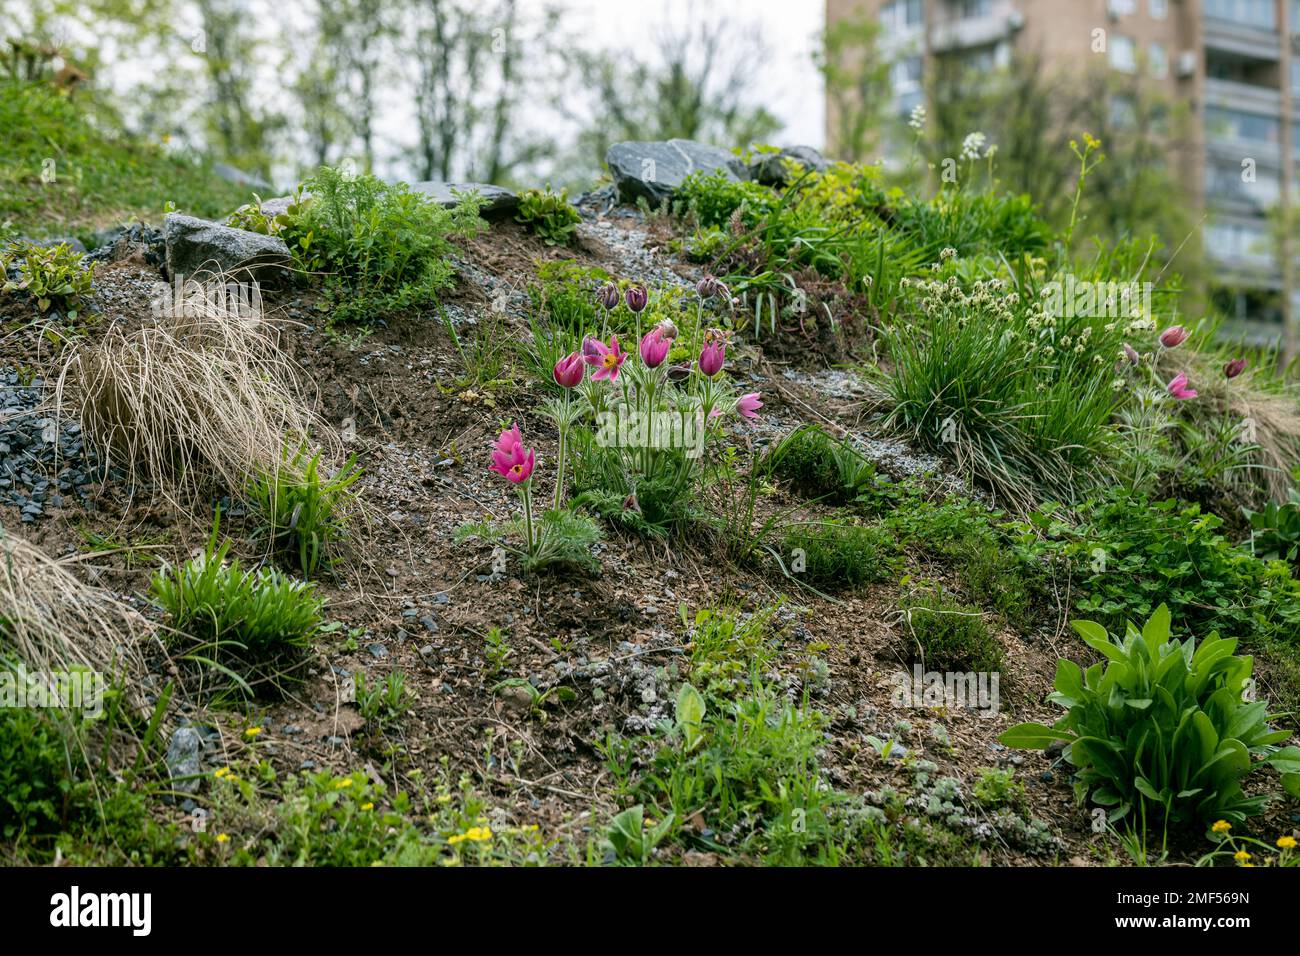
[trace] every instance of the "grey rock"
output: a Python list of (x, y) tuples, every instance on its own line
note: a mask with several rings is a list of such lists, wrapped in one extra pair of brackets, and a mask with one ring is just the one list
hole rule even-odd
[(272, 277), (277, 269), (290, 263), (290, 252), (282, 239), (230, 227), (203, 219), (173, 213), (166, 216), (163, 229), (166, 248), (166, 265), (170, 276), (199, 277), (203, 274), (222, 272), (260, 280)]
[[(164, 760), (171, 779), (171, 786), (173, 790), (189, 794), (197, 792), (201, 781), (196, 775), (200, 773), (201, 765), (202, 738), (193, 727), (179, 727), (173, 732)], [(193, 777), (193, 779), (180, 779), (186, 777)]]
[(367, 652), (375, 659), (382, 659), (388, 657), (388, 650), (384, 645), (377, 643), (371, 643), (366, 647)]
[(273, 188), (270, 183), (258, 176), (221, 162), (214, 162), (211, 169), (220, 179), (233, 184), (261, 191), (267, 191)]
[(807, 170), (815, 172), (823, 172), (833, 164), (819, 152), (810, 146), (793, 146), (784, 148), (776, 153), (763, 154), (751, 161), (748, 167), (750, 178), (765, 185), (779, 186), (787, 184), (788, 176), (784, 161), (788, 159), (798, 162)]
[(490, 221), (496, 221), (508, 218), (516, 212), (519, 206), (519, 198), (514, 192), (501, 186), (479, 183), (458, 183), (434, 180), (411, 183), (410, 190), (427, 195), (444, 208), (454, 207), (460, 201), (457, 194), (476, 192), (485, 202), (480, 212), (481, 217)]
[(667, 141), (628, 141), (615, 144), (607, 151), (605, 161), (613, 177), (622, 201), (631, 203), (644, 196), (653, 205), (658, 205), (671, 198), (689, 174), (699, 171), (710, 173), (719, 170), (731, 180), (749, 179), (749, 169), (743, 161), (726, 150), (690, 140), (674, 139)]

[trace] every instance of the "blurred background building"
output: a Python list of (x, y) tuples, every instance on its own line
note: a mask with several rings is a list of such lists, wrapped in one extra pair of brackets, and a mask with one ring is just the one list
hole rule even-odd
[[(827, 0), (827, 26), (866, 16), (879, 20), (879, 48), (890, 64), (889, 83), (893, 115), (903, 118), (923, 102), (934, 115), (934, 78), (947, 65), (959, 62), (974, 79), (1008, 69), (1017, 58), (1032, 57), (1050, 71), (1081, 76), (1101, 70), (1140, 83), (1147, 92), (1181, 110), (1187, 121), (1175, 131), (1162, 130), (1168, 171), (1179, 183), (1202, 249), (1198, 260), (1205, 275), (1187, 277), (1231, 323), (1231, 329), (1259, 342), (1278, 341), (1290, 316), (1300, 312), (1289, 263), (1293, 257), (1292, 206), (1298, 194), (1296, 164), (1300, 151), (1300, 0)], [(1111, 91), (1106, 106), (1113, 129), (1123, 130), (1134, 108), (1133, 95)], [(828, 147), (835, 153), (835, 105), (828, 102)]]

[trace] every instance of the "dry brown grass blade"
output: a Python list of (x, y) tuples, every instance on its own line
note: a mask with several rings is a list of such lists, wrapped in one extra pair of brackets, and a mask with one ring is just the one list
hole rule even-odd
[(251, 474), (279, 469), (283, 449), (304, 439), (317, 423), (303, 389), (297, 366), (279, 349), (277, 329), (260, 314), (260, 297), (214, 297), (196, 287), (182, 298), (182, 306), (132, 332), (115, 326), (97, 344), (71, 352), (60, 374), (54, 395), (60, 414), (80, 419), (88, 438), (106, 458), (105, 467), (122, 467), (133, 485), (151, 482), (158, 496), (178, 505), (214, 489), (239, 492)]
[(138, 677), (144, 674), (143, 642), (155, 630), (148, 620), (108, 592), (84, 583), (72, 572), (70, 561), (51, 558), (38, 548), (0, 527), (0, 657), (15, 657), (31, 674), (50, 675), (81, 667), (99, 673), (107, 681), (126, 676), (126, 691), (138, 704)]

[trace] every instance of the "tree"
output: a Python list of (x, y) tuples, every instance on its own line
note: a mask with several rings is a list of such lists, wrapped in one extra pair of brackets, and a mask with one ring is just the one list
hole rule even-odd
[(693, 139), (728, 147), (764, 141), (781, 128), (780, 121), (762, 105), (752, 102), (751, 93), (770, 54), (758, 28), (739, 28), (723, 18), (709, 20), (690, 11), (682, 19), (683, 26), (666, 28), (653, 40), (653, 56), (645, 61), (629, 50), (621, 53), (585, 52), (577, 57), (578, 73), (595, 97), (580, 132), (580, 150), (599, 167), (610, 144), (627, 139)]

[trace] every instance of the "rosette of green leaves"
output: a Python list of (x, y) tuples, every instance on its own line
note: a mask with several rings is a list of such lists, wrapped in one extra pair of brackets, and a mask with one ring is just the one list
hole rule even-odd
[(1261, 810), (1269, 795), (1246, 796), (1242, 784), (1247, 775), (1267, 763), (1279, 771), (1286, 792), (1300, 796), (1300, 747), (1277, 747), (1290, 733), (1270, 727), (1266, 701), (1248, 700), (1253, 657), (1235, 655), (1237, 641), (1211, 633), (1198, 647), (1193, 636), (1181, 641), (1170, 638), (1170, 612), (1162, 603), (1140, 631), (1129, 622), (1124, 640), (1112, 639), (1103, 627), (1087, 620), (1072, 623), (1084, 641), (1107, 659), (1084, 670), (1070, 660), (1059, 660), (1051, 700), (1068, 710), (1052, 727), (1029, 722), (1009, 729), (999, 739), (1009, 747), (1039, 749), (1059, 740), (1068, 743), (1063, 755), (1076, 769), (1076, 794), (1108, 809), (1112, 823), (1136, 809), (1162, 817), (1167, 825), (1224, 819), (1237, 822)]

